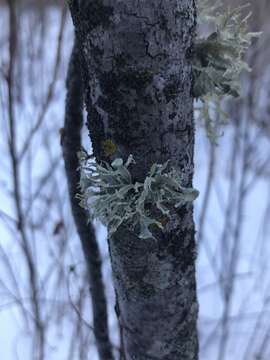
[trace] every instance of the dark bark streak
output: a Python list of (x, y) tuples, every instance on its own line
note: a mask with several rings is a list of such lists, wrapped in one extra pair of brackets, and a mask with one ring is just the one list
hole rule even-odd
[(64, 130), (62, 139), (63, 153), (68, 183), (71, 206), (74, 219), (81, 242), (87, 266), (90, 291), (92, 301), (94, 330), (98, 351), (101, 360), (108, 360), (113, 359), (112, 350), (109, 338), (107, 312), (107, 307), (102, 276), (102, 267), (100, 254), (94, 230), (92, 225), (88, 220), (87, 212), (79, 206), (79, 202), (76, 196), (79, 190), (78, 187), (80, 176), (78, 169), (79, 163), (77, 153), (81, 148), (81, 130), (83, 123), (83, 85), (80, 66), (79, 52), (75, 41), (68, 72), (67, 81), (66, 113)]

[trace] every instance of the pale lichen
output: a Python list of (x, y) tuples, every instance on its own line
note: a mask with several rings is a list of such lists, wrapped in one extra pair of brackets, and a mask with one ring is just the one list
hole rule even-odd
[(215, 121), (216, 116), (209, 116), (214, 112), (219, 118), (226, 119), (220, 105), (223, 99), (228, 96), (239, 97), (241, 87), (240, 80), (240, 76), (243, 70), (250, 71), (248, 64), (244, 59), (244, 55), (250, 46), (253, 38), (258, 37), (261, 33), (248, 32), (248, 21), (251, 15), (250, 11), (245, 17), (243, 14), (247, 5), (234, 8), (224, 8), (220, 1), (200, 0), (198, 4), (198, 24), (207, 26), (213, 29), (205, 36), (198, 36), (195, 42), (193, 62), (193, 76), (194, 80), (193, 93), (195, 99), (199, 100), (197, 109), (200, 113), (200, 117), (205, 118), (206, 129), (208, 135), (211, 140), (215, 141), (218, 135), (215, 129), (216, 128)]
[(198, 195), (198, 191), (190, 187), (183, 187), (181, 172), (170, 165), (168, 160), (165, 164), (153, 164), (143, 182), (134, 181), (128, 167), (136, 163), (131, 155), (130, 155), (126, 162), (119, 158), (115, 159), (110, 165), (106, 162), (98, 164), (84, 152), (79, 153), (81, 164), (81, 185), (82, 195), (78, 195), (81, 201), (80, 204), (89, 211), (91, 217), (98, 219), (107, 227), (110, 236), (122, 225), (126, 226), (132, 231), (138, 234), (139, 237), (145, 239), (154, 237), (152, 230), (156, 228), (164, 229), (164, 216), (169, 217), (171, 211), (195, 200)]

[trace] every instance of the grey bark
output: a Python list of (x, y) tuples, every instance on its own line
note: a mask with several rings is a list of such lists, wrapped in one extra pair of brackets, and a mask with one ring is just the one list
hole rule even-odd
[[(119, 156), (125, 159), (132, 153), (137, 163), (131, 169), (134, 180), (142, 181), (153, 163), (163, 163), (170, 158), (172, 165), (182, 170), (184, 185), (192, 185), (194, 135), (191, 59), (193, 37), (195, 30), (195, 5), (193, 0), (124, 0), (90, 0), (82, 2), (78, 0), (70, 0), (69, 4), (80, 45), (86, 90), (86, 103), (88, 114), (88, 125), (96, 159), (109, 161)], [(178, 211), (172, 209), (170, 219), (163, 232), (157, 232), (156, 239), (143, 240), (123, 226), (109, 242), (114, 281), (118, 302), (118, 315), (122, 330), (125, 359), (132, 360), (164, 359), (191, 360), (198, 359), (198, 339), (196, 326), (198, 309), (196, 294), (195, 265), (196, 253), (194, 235), (193, 209), (191, 205), (185, 205)], [(110, 158), (105, 157), (103, 142), (110, 138), (117, 146), (117, 152)]]
[(107, 307), (102, 276), (102, 266), (100, 254), (93, 226), (88, 220), (88, 217), (84, 209), (79, 206), (79, 200), (75, 197), (79, 191), (78, 187), (80, 178), (77, 152), (81, 150), (81, 130), (83, 123), (83, 97), (84, 90), (80, 66), (80, 58), (76, 41), (75, 42), (70, 61), (67, 78), (67, 87), (66, 106), (65, 123), (62, 138), (62, 143), (65, 166), (67, 176), (70, 200), (73, 216), (81, 242), (86, 262), (88, 274), (88, 280), (92, 302), (93, 316), (93, 328), (100, 360), (108, 360), (113, 359), (112, 350), (109, 338), (107, 314)]

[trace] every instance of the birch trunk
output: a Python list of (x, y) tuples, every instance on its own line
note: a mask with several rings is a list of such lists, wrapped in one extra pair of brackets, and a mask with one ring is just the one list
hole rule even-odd
[[(191, 59), (193, 35), (195, 31), (195, 6), (193, 0), (87, 0), (83, 1), (71, 0), (69, 4), (82, 54), (82, 64), (86, 89), (86, 105), (88, 113), (88, 125), (94, 153), (97, 160), (110, 160), (104, 150), (104, 141), (111, 140), (117, 145), (117, 152), (112, 157), (120, 156), (125, 159), (132, 153), (136, 161), (133, 171), (133, 178), (142, 182), (153, 163), (163, 163), (169, 159), (172, 165), (182, 170), (184, 186), (192, 185), (194, 136)], [(139, 360), (158, 359), (179, 360), (198, 359), (198, 342), (196, 325), (198, 309), (196, 294), (195, 267), (196, 249), (195, 250), (193, 211), (192, 205), (185, 205), (178, 211), (173, 211), (164, 231), (157, 234), (157, 239), (142, 240), (123, 226), (109, 241), (114, 283), (118, 301), (118, 315), (122, 330), (125, 359)]]

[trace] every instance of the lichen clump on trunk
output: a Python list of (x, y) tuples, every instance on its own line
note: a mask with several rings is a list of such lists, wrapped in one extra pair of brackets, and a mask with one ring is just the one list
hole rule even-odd
[[(110, 236), (122, 225), (126, 226), (132, 231), (138, 234), (139, 237), (145, 239), (154, 237), (152, 230), (156, 228), (164, 229), (164, 217), (169, 217), (172, 207), (176, 209), (195, 200), (198, 195), (198, 191), (192, 188), (183, 187), (181, 184), (181, 173), (177, 170), (169, 165), (169, 160), (164, 164), (153, 164), (143, 183), (139, 182), (133, 180), (129, 167), (135, 162), (131, 155), (126, 162), (119, 158), (115, 159), (111, 164), (104, 162), (102, 165), (95, 162), (84, 152), (80, 152), (79, 156), (81, 163), (81, 182), (80, 184), (83, 195), (78, 195), (81, 201), (80, 204), (89, 211), (91, 217), (98, 219), (107, 227)], [(158, 214), (157, 218), (152, 214)]]
[(251, 13), (243, 17), (243, 12), (247, 6), (241, 6), (234, 9), (224, 9), (219, 1), (214, 3), (208, 0), (200, 0), (198, 6), (198, 21), (199, 25), (208, 25), (213, 30), (205, 36), (198, 36), (194, 46), (193, 67), (193, 76), (194, 80), (193, 93), (195, 99), (199, 99), (202, 105), (198, 107), (201, 118), (204, 120), (207, 133), (211, 140), (215, 140), (215, 123), (210, 113), (216, 113), (224, 120), (224, 112), (221, 112), (220, 104), (223, 98), (229, 96), (240, 97), (240, 76), (243, 70), (250, 71), (248, 64), (244, 59), (244, 55), (250, 46), (253, 38), (258, 37), (260, 33), (248, 32), (248, 23)]

